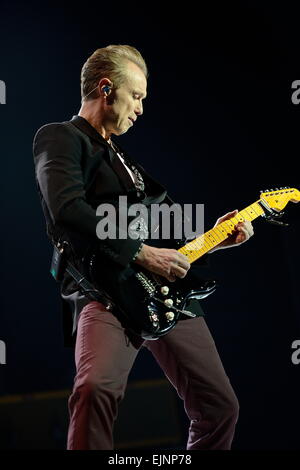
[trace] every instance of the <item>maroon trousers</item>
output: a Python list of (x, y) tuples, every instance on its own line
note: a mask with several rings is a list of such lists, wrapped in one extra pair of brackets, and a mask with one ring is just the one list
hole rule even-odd
[(181, 321), (166, 335), (157, 340), (136, 342), (129, 338), (117, 318), (106, 310), (100, 303), (93, 301), (82, 310), (79, 318), (75, 357), (77, 371), (73, 391), (69, 400), (70, 421), (68, 437), (68, 450), (113, 450), (113, 425), (118, 413), (118, 406), (124, 395), (129, 373), (142, 344), (150, 350), (183, 401), (186, 413), (190, 421), (189, 436), (187, 444), (187, 450), (214, 449), (230, 449), (238, 414), (238, 403), (227, 376), (224, 370), (213, 340), (203, 317)]

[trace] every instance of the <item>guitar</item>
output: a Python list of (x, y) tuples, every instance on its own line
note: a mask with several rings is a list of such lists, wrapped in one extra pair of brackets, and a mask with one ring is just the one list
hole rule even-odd
[(91, 253), (87, 258), (90, 279), (94, 285), (106, 293), (111, 302), (107, 309), (114, 311), (117, 305), (117, 316), (124, 320), (131, 330), (148, 340), (154, 340), (168, 333), (176, 324), (181, 316), (195, 317), (196, 315), (187, 309), (187, 305), (192, 299), (201, 300), (213, 293), (216, 288), (216, 281), (199, 279), (193, 266), (194, 262), (229, 237), (235, 229), (235, 225), (240, 222), (252, 221), (261, 215), (274, 224), (287, 225), (276, 220), (283, 214), (283, 210), (289, 201), (296, 202), (300, 201), (300, 191), (294, 188), (281, 188), (274, 191), (261, 192), (260, 199), (239, 212), (232, 218), (224, 221), (205, 233), (180, 247), (178, 251), (186, 256), (191, 266), (185, 277), (174, 282), (169, 282), (163, 277), (152, 273), (133, 263), (127, 268), (113, 266), (96, 252)]

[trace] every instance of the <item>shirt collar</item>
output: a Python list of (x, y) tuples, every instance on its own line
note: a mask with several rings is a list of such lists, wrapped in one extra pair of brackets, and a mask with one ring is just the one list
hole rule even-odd
[(83, 117), (78, 115), (74, 115), (71, 120), (70, 122), (91, 138), (98, 141), (99, 142), (105, 144), (109, 148), (111, 148), (110, 144), (106, 141), (102, 135)]

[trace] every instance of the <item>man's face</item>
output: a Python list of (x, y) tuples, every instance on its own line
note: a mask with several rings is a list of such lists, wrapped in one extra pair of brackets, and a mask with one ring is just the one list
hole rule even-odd
[(145, 76), (141, 69), (135, 64), (130, 62), (126, 65), (127, 71), (127, 77), (123, 84), (120, 87), (113, 91), (114, 95), (112, 97), (108, 97), (106, 110), (105, 117), (105, 127), (112, 133), (116, 135), (120, 135), (126, 132), (132, 126), (137, 117), (143, 113), (143, 109), (142, 100), (146, 97), (147, 81)]

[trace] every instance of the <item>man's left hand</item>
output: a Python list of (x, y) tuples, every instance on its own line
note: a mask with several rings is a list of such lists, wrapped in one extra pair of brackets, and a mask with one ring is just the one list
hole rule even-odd
[[(244, 222), (240, 222), (236, 224), (234, 230), (230, 236), (210, 251), (210, 253), (219, 249), (228, 248), (238, 246), (247, 241), (254, 233), (252, 224), (249, 220)], [(214, 226), (215, 227), (224, 221), (233, 218), (238, 212), (238, 210), (233, 210), (235, 211), (230, 212), (219, 218)]]

